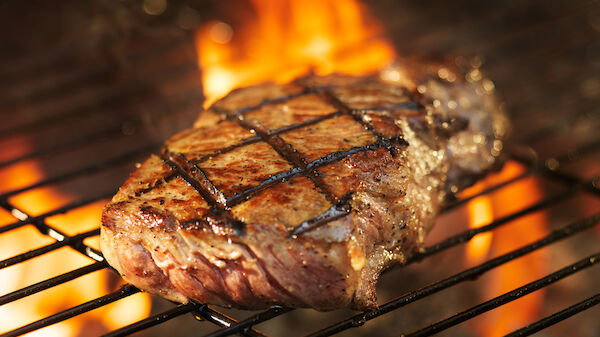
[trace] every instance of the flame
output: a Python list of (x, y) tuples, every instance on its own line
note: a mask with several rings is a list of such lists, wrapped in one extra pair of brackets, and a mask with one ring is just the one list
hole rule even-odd
[[(119, 286), (117, 277), (109, 270), (103, 269), (49, 289), (7, 304), (0, 307), (0, 332), (11, 330), (114, 291)], [(87, 313), (27, 334), (29, 336), (71, 336), (98, 335), (134, 322), (148, 316), (151, 307), (150, 296), (144, 293), (139, 293)], [(68, 247), (62, 248), (24, 262), (0, 270), (0, 294), (5, 294), (94, 262)], [(103, 205), (106, 201), (100, 201), (73, 210), (67, 213), (46, 218), (47, 223), (57, 229), (69, 235), (75, 234), (99, 227), (99, 220)], [(0, 235), (0, 259), (5, 259), (54, 242), (54, 240), (39, 233), (33, 225), (27, 225)], [(64, 194), (54, 188), (45, 187), (16, 195), (9, 200), (14, 206), (31, 215), (37, 215), (73, 200), (73, 197)], [(38, 164), (32, 161), (25, 161), (0, 170), (0, 179), (3, 183), (2, 189), (9, 190), (29, 185), (43, 179), (43, 174)], [(0, 226), (14, 222), (19, 218), (24, 218), (25, 214), (18, 211), (9, 213), (0, 209)], [(85, 242), (97, 246), (97, 237)]]
[(392, 61), (395, 55), (392, 45), (382, 37), (381, 26), (366, 15), (366, 9), (355, 0), (312, 0), (266, 1), (255, 0), (250, 2), (256, 13), (255, 20), (248, 21), (235, 29), (225, 22), (213, 21), (203, 26), (197, 31), (196, 38), (199, 65), (203, 73), (203, 84), (206, 98), (205, 107), (237, 87), (246, 86), (268, 81), (286, 82), (296, 77), (312, 72), (321, 75), (337, 72), (356, 75), (374, 72)]
[[(519, 218), (495, 230), (493, 234), (489, 232), (475, 236), (467, 245), (465, 260), (469, 265), (481, 263), (489, 255), (497, 256), (518, 248), (538, 239), (545, 235), (547, 220), (544, 212), (537, 212)], [(524, 178), (484, 197), (478, 197), (469, 202), (467, 206), (470, 220), (470, 227), (473, 228), (490, 223), (494, 219), (517, 211), (531, 205), (542, 197), (538, 183), (534, 178)], [(539, 290), (485, 314), (472, 322), (478, 335), (490, 337), (502, 336), (535, 320), (539, 316), (544, 295), (544, 290)], [(486, 300), (512, 290), (545, 275), (547, 270), (547, 254), (544, 250), (531, 253), (497, 268), (485, 276), (486, 288), (483, 295)], [(466, 191), (465, 195), (472, 195), (490, 186), (506, 181), (523, 173), (526, 169), (521, 165), (509, 161), (500, 173), (494, 174)]]
[[(490, 223), (493, 219), (493, 208), (491, 198), (482, 196), (472, 199), (467, 205), (467, 209), (470, 217), (469, 228), (477, 228)], [(466, 257), (468, 265), (474, 265), (482, 263), (488, 255), (491, 245), (493, 237), (493, 232), (484, 232), (473, 237), (468, 243), (466, 247)], [(485, 186), (485, 184), (481, 184), (481, 186)]]

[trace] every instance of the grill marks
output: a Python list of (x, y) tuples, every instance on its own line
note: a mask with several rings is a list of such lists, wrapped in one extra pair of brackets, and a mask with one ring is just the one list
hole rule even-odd
[(212, 218), (224, 226), (233, 228), (237, 234), (243, 234), (246, 225), (241, 221), (237, 219), (231, 214), (230, 210), (226, 205), (225, 198), (222, 194), (206, 176), (206, 175), (197, 165), (189, 163), (185, 158), (183, 154), (172, 154), (165, 150), (158, 155), (168, 165), (175, 170), (175, 172), (196, 190), (208, 204), (211, 208), (206, 216)]
[[(239, 112), (223, 111), (219, 111), (225, 114), (231, 120), (235, 121), (241, 126), (256, 133), (263, 141), (269, 144), (272, 148), (297, 169), (301, 170), (313, 183), (326, 197), (332, 203), (336, 202), (335, 195), (330, 191), (328, 189), (324, 182), (312, 170), (306, 170), (307, 165), (306, 161), (291, 145), (287, 143), (277, 134), (270, 133), (268, 129), (257, 120), (247, 119)], [(307, 123), (299, 123), (294, 129), (307, 126)], [(318, 123), (321, 120), (311, 123), (312, 124)], [(308, 90), (302, 91), (307, 94)]]
[(218, 190), (206, 176), (206, 174), (195, 165), (188, 163), (183, 154), (173, 154), (167, 151), (163, 151), (159, 155), (164, 162), (171, 167), (203, 197), (208, 203), (211, 208), (218, 210), (225, 210), (225, 199), (221, 192)]
[[(329, 91), (323, 91), (322, 94), (324, 99), (332, 104), (338, 108), (346, 114), (352, 117), (366, 129), (370, 131), (377, 139), (380, 142), (384, 141), (384, 136), (379, 132), (375, 130), (374, 126), (363, 118), (363, 114), (359, 111), (351, 108), (335, 96)], [(417, 106), (410, 102), (410, 104), (400, 104), (399, 107), (403, 109), (409, 108), (412, 109), (417, 109)], [(395, 156), (396, 154), (393, 147), (389, 146), (386, 147), (392, 156)], [(389, 109), (389, 107), (376, 107), (372, 108), (367, 109), (369, 110), (380, 110)]]
[(409, 144), (400, 136), (396, 136), (391, 138), (384, 138), (380, 141), (360, 147), (354, 147), (348, 150), (332, 152), (325, 156), (319, 158), (307, 164), (304, 169), (296, 167), (288, 171), (272, 175), (258, 185), (233, 196), (227, 200), (227, 206), (232, 207), (251, 198), (252, 196), (274, 184), (286, 181), (300, 174), (305, 174), (309, 171), (313, 172), (320, 167), (324, 166), (343, 159), (360, 152), (369, 151), (375, 151), (381, 148), (385, 148), (389, 150), (396, 146), (406, 146)]
[(351, 207), (350, 203), (352, 194), (352, 192), (348, 192), (341, 197), (338, 202), (326, 211), (316, 217), (309, 220), (305, 221), (298, 225), (289, 232), (289, 236), (292, 237), (311, 230), (311, 229), (319, 227), (334, 220), (338, 219), (346, 215), (351, 211)]
[[(186, 159), (185, 153), (176, 153), (170, 152), (167, 145), (158, 156), (175, 171), (167, 179), (179, 176), (195, 189), (209, 205), (211, 209), (206, 217), (217, 217), (219, 223), (234, 229), (236, 233), (242, 234), (246, 225), (232, 214), (231, 208), (244, 202), (273, 185), (287, 181), (298, 175), (304, 175), (313, 183), (319, 193), (327, 199), (331, 207), (318, 216), (304, 221), (290, 230), (289, 235), (293, 236), (301, 234), (340, 218), (352, 212), (350, 204), (352, 192), (347, 193), (338, 199), (319, 174), (318, 168), (363, 151), (374, 151), (383, 147), (394, 156), (397, 148), (409, 145), (399, 133), (391, 137), (386, 137), (376, 130), (374, 126), (363, 118), (365, 111), (394, 109), (417, 110), (419, 106), (414, 103), (411, 95), (407, 94), (408, 102), (389, 106), (376, 106), (360, 110), (352, 109), (331, 92), (331, 88), (296, 86), (292, 93), (284, 96), (260, 100), (259, 104), (249, 107), (230, 109), (231, 105), (216, 103), (211, 109), (226, 116), (226, 120), (234, 123), (256, 135), (244, 139), (213, 152), (191, 160)], [(200, 167), (202, 163), (220, 155), (226, 154), (239, 148), (264, 141), (293, 167), (283, 172), (272, 174), (257, 185), (246, 189), (227, 198), (223, 193), (209, 178), (204, 170)], [(365, 145), (334, 151), (310, 161), (281, 136), (293, 131), (337, 118), (349, 116), (374, 137), (375, 141)], [(254, 111), (271, 105), (287, 102), (292, 99), (305, 97), (309, 95), (316, 97), (320, 102), (313, 100), (313, 104), (324, 104), (332, 107), (328, 110), (324, 108), (315, 114), (317, 118), (301, 116), (301, 122), (270, 129), (266, 127), (258, 120), (245, 116), (252, 115)], [(148, 190), (158, 186), (153, 184)]]

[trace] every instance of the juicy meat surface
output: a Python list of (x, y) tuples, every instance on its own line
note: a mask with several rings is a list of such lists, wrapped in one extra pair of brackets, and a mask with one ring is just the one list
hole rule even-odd
[(294, 307), (311, 307), (322, 310), (344, 307), (361, 309), (376, 306), (375, 284), (381, 271), (395, 264), (401, 264), (421, 246), (440, 208), (448, 196), (459, 191), (490, 170), (497, 161), (507, 129), (507, 122), (492, 93), (490, 82), (472, 74), (476, 69), (455, 70), (444, 65), (407, 63), (388, 68), (373, 76), (357, 77), (337, 75), (304, 77), (287, 84), (266, 84), (235, 90), (202, 113), (193, 128), (180, 132), (167, 141), (160, 152), (149, 157), (128, 179), (104, 210), (101, 233), (102, 250), (107, 260), (125, 279), (141, 289), (179, 302), (196, 301), (240, 308), (264, 308), (275, 304)]

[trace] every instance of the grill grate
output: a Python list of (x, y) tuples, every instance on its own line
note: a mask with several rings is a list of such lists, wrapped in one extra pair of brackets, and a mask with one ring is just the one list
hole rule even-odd
[[(328, 336), (350, 328), (361, 326), (367, 321), (464, 281), (470, 280), (494, 268), (526, 254), (595, 226), (600, 222), (599, 213), (555, 231), (535, 242), (412, 292), (403, 295), (372, 310), (359, 314), (310, 335), (317, 336)], [(64, 246), (69, 246), (97, 262), (5, 295), (0, 298), (0, 304), (5, 304), (44, 290), (100, 269), (108, 267), (97, 250), (84, 244), (83, 239), (100, 234), (98, 229), (72, 236), (65, 235), (43, 221), (49, 216), (85, 204), (90, 200), (78, 202), (39, 216), (28, 218), (1, 227), (2, 232), (32, 223), (42, 232), (53, 237), (58, 241), (49, 245), (0, 261), (0, 269), (19, 263)], [(454, 208), (477, 196), (484, 195), (509, 184), (516, 182), (535, 172), (541, 171), (569, 183), (568, 188), (533, 205), (498, 219), (487, 225), (466, 231), (427, 248), (409, 262), (415, 262), (459, 244), (464, 243), (480, 233), (492, 230), (513, 220), (549, 206), (563, 200), (584, 189), (589, 190), (600, 196), (600, 191), (596, 186), (598, 179), (588, 182), (580, 182), (570, 176), (541, 167), (532, 167), (529, 171), (502, 184), (493, 186), (478, 194), (449, 205), (448, 209)], [(239, 323), (206, 305), (191, 303), (177, 306), (172, 309), (112, 332), (109, 336), (123, 336), (155, 325), (186, 313), (192, 313), (223, 328), (209, 336), (222, 336), (237, 333), (245, 335), (262, 335), (249, 327), (286, 313), (291, 309), (276, 307), (253, 316)], [(448, 319), (408, 335), (413, 336), (426, 336), (527, 294), (600, 261), (598, 253), (530, 284), (475, 307)], [(139, 291), (128, 284), (117, 291), (9, 332), (5, 336), (17, 336), (56, 323), (134, 294)], [(598, 294), (585, 301), (519, 331), (520, 335), (530, 334), (543, 327), (598, 303)], [(3, 207), (15, 214), (27, 215), (3, 199)]]
[[(182, 53), (186, 56), (173, 60), (169, 55), (190, 46), (189, 37), (180, 37), (150, 50), (143, 44), (127, 57), (128, 62), (143, 64), (154, 70), (145, 77), (143, 83), (122, 81), (116, 86), (98, 87), (91, 84), (104, 80), (105, 75), (123, 71), (117, 63), (69, 69), (62, 60), (65, 55), (90, 52), (89, 44), (59, 50), (47, 57), (19, 63), (14, 69), (2, 71), (22, 86), (30, 79), (33, 94), (22, 95), (13, 90), (1, 97), (0, 102), (7, 110), (24, 106), (36, 111), (47, 110), (34, 102), (63, 98), (82, 86), (83, 98), (70, 105), (59, 105), (31, 118), (11, 118), (6, 129), (0, 131), (2, 146), (24, 135), (46, 134), (48, 129), (69, 130), (61, 128), (62, 123), (85, 123), (107, 115), (114, 119), (101, 127), (69, 137), (64, 137), (16, 155), (0, 157), (0, 171), (25, 161), (42, 159), (76, 149), (92, 149), (95, 144), (130, 135), (142, 138), (137, 147), (128, 148), (86, 165), (66, 165), (57, 173), (30, 184), (0, 193), (0, 206), (18, 220), (0, 226), (0, 235), (31, 224), (54, 242), (0, 261), (0, 269), (8, 268), (67, 246), (91, 260), (90, 264), (0, 296), (0, 305), (5, 305), (100, 270), (110, 268), (96, 249), (84, 243), (85, 239), (98, 236), (98, 228), (71, 236), (48, 222), (49, 218), (113, 196), (116, 185), (92, 191), (81, 198), (40, 214), (29, 214), (10, 201), (13, 197), (52, 185), (70, 182), (124, 167), (123, 172), (131, 170), (131, 163), (158, 149), (162, 137), (147, 136), (144, 132), (158, 122), (144, 120), (147, 112), (129, 115), (123, 113), (138, 103), (132, 97), (148, 99), (143, 103), (152, 107), (150, 115), (163, 114), (173, 118), (171, 111), (190, 110), (201, 103), (200, 83), (188, 78), (197, 76), (193, 52)], [(488, 32), (489, 40), (475, 39), (480, 44), (448, 38), (455, 35), (464, 40), (473, 38), (471, 30), (485, 22), (505, 19), (511, 8), (525, 8), (514, 4), (505, 11), (481, 9), (461, 26), (445, 29), (443, 24), (420, 27), (425, 30), (418, 34), (409, 28), (449, 9), (442, 1), (427, 10), (410, 3), (407, 10), (419, 14), (401, 23), (389, 24), (392, 31), (406, 31), (397, 38), (417, 34), (413, 43), (396, 45), (429, 51), (447, 50), (449, 41), (462, 46), (452, 50), (460, 54), (483, 50), (491, 58), (486, 69), (498, 82), (500, 90), (512, 104), (508, 110), (527, 113), (541, 121), (534, 130), (525, 132), (528, 119), (515, 113), (518, 141), (508, 149), (511, 160), (527, 166), (525, 172), (447, 206), (444, 212), (449, 212), (480, 196), (486, 196), (532, 177), (562, 186), (558, 192), (522, 209), (495, 219), (489, 224), (454, 235), (426, 248), (408, 263), (419, 262), (467, 242), (478, 234), (492, 231), (541, 210), (551, 210), (566, 201), (583, 194), (599, 199), (600, 181), (562, 169), (576, 159), (594, 157), (600, 149), (600, 141), (592, 136), (581, 140), (575, 133), (577, 127), (591, 120), (597, 127), (597, 98), (579, 103), (580, 96), (572, 95), (563, 102), (558, 99), (545, 99), (544, 95), (578, 85), (589, 69), (577, 67), (547, 75), (533, 64), (540, 58), (572, 61), (583, 50), (589, 54), (589, 43), (598, 36), (583, 28), (562, 31), (564, 27), (580, 21), (590, 7), (585, 2), (579, 2), (531, 22), (519, 23), (512, 29)], [(356, 314), (312, 332), (310, 336), (327, 336), (360, 327), (370, 320), (393, 312), (409, 304), (470, 280), (527, 254), (598, 227), (600, 213), (595, 213), (554, 230), (538, 240), (415, 290), (398, 296), (375, 309)], [(219, 327), (210, 336), (242, 335), (262, 336), (257, 325), (290, 313), (292, 309), (277, 307), (237, 320), (209, 306), (197, 303), (172, 305), (169, 309), (111, 332), (107, 336), (126, 336), (188, 314)], [(412, 332), (406, 331), (407, 336), (428, 336), (472, 318), (598, 263), (600, 255), (596, 253), (578, 261), (569, 261), (564, 267), (521, 287)], [(113, 292), (8, 332), (4, 336), (16, 336), (69, 319), (139, 292), (134, 286), (127, 285)], [(567, 308), (558, 308), (553, 314), (513, 332), (510, 336), (529, 335), (595, 306), (600, 302), (600, 294), (588, 294), (585, 300), (572, 299)], [(503, 81), (507, 87), (515, 80), (502, 74), (502, 67), (508, 67), (526, 81), (541, 76), (546, 91), (535, 92), (501, 87)], [(68, 71), (50, 85), (38, 78), (37, 72), (57, 65)], [(549, 151), (539, 144), (558, 137), (577, 138), (575, 145), (564, 145), (565, 151)], [(535, 38), (548, 35), (547, 31), (559, 31), (556, 41), (549, 41), (515, 51), (523, 43), (522, 36)], [(567, 112), (540, 117), (548, 106), (557, 103), (568, 107)], [(153, 89), (162, 85), (181, 89), (165, 89), (169, 94), (155, 95)], [(4, 80), (0, 85), (4, 90), (13, 84)], [(189, 115), (185, 115), (180, 125), (189, 123)], [(57, 71), (47, 76), (59, 76)], [(533, 153), (529, 146), (539, 151)]]

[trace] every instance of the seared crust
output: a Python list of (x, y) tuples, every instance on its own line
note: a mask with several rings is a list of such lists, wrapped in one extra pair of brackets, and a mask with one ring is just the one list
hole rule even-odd
[[(181, 302), (189, 300), (245, 308), (264, 308), (275, 304), (324, 310), (345, 307), (360, 309), (376, 306), (375, 286), (379, 273), (390, 265), (404, 262), (422, 243), (449, 191), (455, 192), (489, 169), (496, 161), (507, 124), (491, 93), (484, 90), (481, 81), (450, 83), (434, 76), (440, 66), (427, 65), (414, 68), (410, 77), (390, 81), (385, 75), (360, 78), (337, 75), (303, 78), (285, 85), (268, 84), (236, 90), (202, 113), (195, 126), (172, 137), (158, 154), (153, 155), (132, 174), (104, 210), (101, 235), (102, 249), (108, 261), (127, 280), (141, 289)], [(456, 108), (460, 97), (469, 100), (469, 107)], [(407, 66), (385, 70), (401, 71)]]

